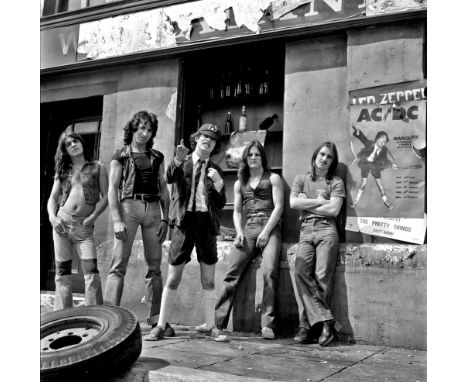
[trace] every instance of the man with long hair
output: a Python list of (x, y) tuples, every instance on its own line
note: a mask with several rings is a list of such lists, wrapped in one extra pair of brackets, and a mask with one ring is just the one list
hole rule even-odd
[[(373, 175), (381, 195), (384, 204), (388, 209), (393, 209), (393, 205), (388, 201), (381, 177), (381, 171), (390, 167), (394, 169), (398, 168), (391, 153), (386, 146), (389, 141), (388, 134), (384, 131), (379, 131), (376, 135), (375, 140), (371, 141), (363, 134), (361, 130), (352, 125), (353, 131), (353, 135), (365, 146), (358, 154), (358, 166), (361, 170), (361, 183), (354, 201), (350, 206), (354, 209), (359, 202), (366, 187), (369, 173)], [(388, 158), (387, 154), (390, 154), (392, 161)]]
[(227, 339), (214, 326), (214, 315), (216, 299), (215, 290), (215, 266), (218, 260), (216, 237), (220, 229), (219, 213), (226, 203), (225, 188), (221, 168), (211, 161), (210, 157), (219, 151), (221, 135), (217, 126), (206, 122), (190, 137), (190, 141), (195, 145), (193, 152), (188, 156), (189, 150), (182, 142), (176, 147), (175, 156), (167, 170), (167, 180), (169, 184), (173, 184), (170, 209), (170, 219), (174, 229), (168, 259), (169, 266), (167, 279), (162, 296), (161, 312), (158, 324), (145, 339), (155, 341), (163, 339), (165, 335), (164, 328), (175, 301), (177, 289), (182, 278), (184, 267), (191, 259), (192, 249), (196, 247), (197, 259), (200, 265), (201, 280), (203, 291), (203, 301), (208, 334), (216, 341), (223, 341)]
[[(278, 270), (281, 246), (281, 228), (280, 221), (283, 210), (283, 184), (280, 176), (269, 171), (265, 149), (259, 141), (255, 140), (247, 145), (243, 152), (241, 166), (238, 173), (238, 179), (234, 185), (234, 203), (233, 220), (236, 231), (236, 237), (234, 243), (235, 248), (231, 254), (227, 273), (225, 277), (219, 299), (216, 304), (215, 321), (217, 328), (221, 331), (227, 327), (229, 317), (240, 282), (249, 264), (258, 253), (262, 254), (263, 292), (261, 315), (262, 336), (266, 339), (274, 339), (275, 317), (275, 301), (278, 278)], [(206, 323), (197, 327), (198, 332), (206, 330)], [(247, 220), (242, 227), (242, 218), (243, 212)]]
[(56, 285), (54, 310), (68, 308), (73, 306), (71, 279), (72, 267), (72, 250), (75, 249), (81, 261), (85, 283), (85, 305), (95, 305), (103, 303), (101, 284), (97, 263), (97, 255), (94, 237), (94, 224), (99, 215), (104, 211), (108, 203), (108, 178), (105, 166), (100, 161), (94, 161), (85, 149), (83, 138), (79, 134), (66, 130), (60, 136), (55, 158), (55, 175), (52, 189), (47, 206), (50, 221), (53, 228), (53, 235), (56, 273), (55, 280)]
[[(158, 129), (158, 120), (156, 114), (145, 111), (138, 111), (128, 122), (124, 128), (123, 147), (117, 150), (112, 157), (110, 166), (109, 204), (113, 221), (115, 238), (113, 256), (104, 294), (104, 303), (120, 306), (124, 285), (124, 280), (133, 244), (139, 226), (143, 242), (145, 260), (147, 264), (147, 271), (145, 275), (145, 296), (149, 311), (147, 323), (152, 326), (156, 326), (160, 310), (162, 287), (162, 279), (160, 266), (162, 258), (162, 249), (161, 245), (166, 238), (168, 226), (169, 195), (164, 175), (164, 155), (160, 152), (153, 149), (153, 141)], [(165, 329), (167, 336), (173, 336), (174, 332), (169, 323)]]
[(339, 213), (345, 197), (345, 188), (343, 180), (335, 175), (338, 162), (338, 156), (335, 144), (331, 142), (323, 142), (313, 153), (311, 163), (311, 171), (304, 175), (296, 175), (291, 189), (290, 200), (291, 208), (300, 211), (301, 228), (295, 263), (295, 279), (300, 317), (299, 330), (293, 340), (297, 343), (309, 343), (313, 340), (312, 327), (318, 323), (323, 327), (318, 342), (322, 346), (327, 346), (333, 339), (334, 317), (330, 308), (330, 303), (339, 246), (339, 240), (336, 224), (336, 217)]

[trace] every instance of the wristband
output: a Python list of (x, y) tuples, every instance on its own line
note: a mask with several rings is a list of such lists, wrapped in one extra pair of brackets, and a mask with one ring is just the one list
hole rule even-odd
[(161, 222), (163, 222), (167, 224), (168, 224), (168, 220), (166, 219), (162, 219)]

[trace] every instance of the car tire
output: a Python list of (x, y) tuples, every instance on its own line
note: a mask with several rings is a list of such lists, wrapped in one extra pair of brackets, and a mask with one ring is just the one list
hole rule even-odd
[(126, 309), (114, 306), (97, 305), (93, 306), (66, 309), (46, 313), (41, 316), (41, 381), (73, 380), (104, 375), (108, 376), (126, 368), (136, 361), (141, 353), (142, 347), (141, 330), (137, 318), (134, 313)]

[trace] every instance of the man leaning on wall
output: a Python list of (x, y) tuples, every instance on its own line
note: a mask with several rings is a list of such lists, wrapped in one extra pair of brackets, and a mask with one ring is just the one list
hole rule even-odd
[(296, 175), (291, 189), (290, 200), (291, 208), (299, 210), (301, 223), (300, 237), (295, 262), (295, 281), (299, 298), (298, 304), (301, 308), (299, 313), (300, 319), (298, 332), (294, 338), (294, 342), (303, 344), (312, 342), (314, 338), (312, 328), (316, 325), (321, 325), (321, 334), (317, 341), (322, 347), (327, 345), (334, 339), (334, 317), (330, 307), (337, 258), (340, 244), (336, 225), (336, 219), (345, 198), (345, 188), (343, 180), (335, 175), (338, 162), (338, 156), (335, 144), (331, 142), (323, 142), (313, 153), (311, 163), (311, 171), (304, 175)]
[[(164, 178), (164, 157), (162, 153), (152, 148), (154, 138), (158, 129), (158, 120), (156, 114), (145, 111), (139, 111), (125, 125), (123, 138), (124, 146), (113, 154), (110, 165), (109, 206), (114, 224), (114, 250), (104, 295), (104, 303), (119, 306), (121, 301), (124, 285), (124, 279), (137, 229), (141, 227), (145, 260), (147, 264), (147, 272), (145, 276), (145, 296), (149, 308), (148, 325), (156, 326), (160, 311), (162, 288), (162, 279), (160, 266), (162, 258), (162, 243), (166, 238), (168, 227), (169, 195), (166, 182)], [(174, 330), (168, 323), (165, 328), (165, 336), (175, 336)]]

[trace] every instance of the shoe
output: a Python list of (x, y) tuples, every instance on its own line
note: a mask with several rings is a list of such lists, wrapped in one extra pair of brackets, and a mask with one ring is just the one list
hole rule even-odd
[(334, 337), (332, 325), (333, 321), (329, 320), (330, 321), (324, 321), (323, 326), (322, 332), (320, 336), (318, 341), (319, 345), (323, 346), (327, 346), (333, 339)]
[(205, 334), (207, 335), (205, 336), (210, 336), (214, 341), (219, 342), (228, 342), (229, 340), (228, 336), (227, 335), (223, 333), (222, 329), (216, 327), (216, 326), (208, 330), (206, 330)]
[(385, 206), (390, 209), (393, 209), (394, 208), (393, 205), (389, 204), (391, 203), (387, 201), (384, 201)]
[(164, 336), (167, 337), (173, 337), (175, 336), (175, 332), (173, 328), (168, 324), (170, 323), (166, 323), (166, 324), (164, 332)]
[(164, 330), (162, 327), (158, 326), (157, 326), (153, 328), (152, 329), (149, 334), (144, 337), (144, 340), (149, 341), (156, 341), (160, 340), (164, 338)]
[(300, 344), (304, 344), (311, 343), (312, 341), (312, 336), (310, 331), (311, 330), (306, 328), (300, 327), (294, 338), (294, 343)]
[(266, 339), (273, 340), (275, 339), (275, 335), (272, 329), (268, 327), (263, 327), (261, 331), (262, 335), (263, 338)]
[(205, 333), (207, 331), (206, 327), (206, 323), (204, 323), (195, 327), (195, 330), (201, 333)]

